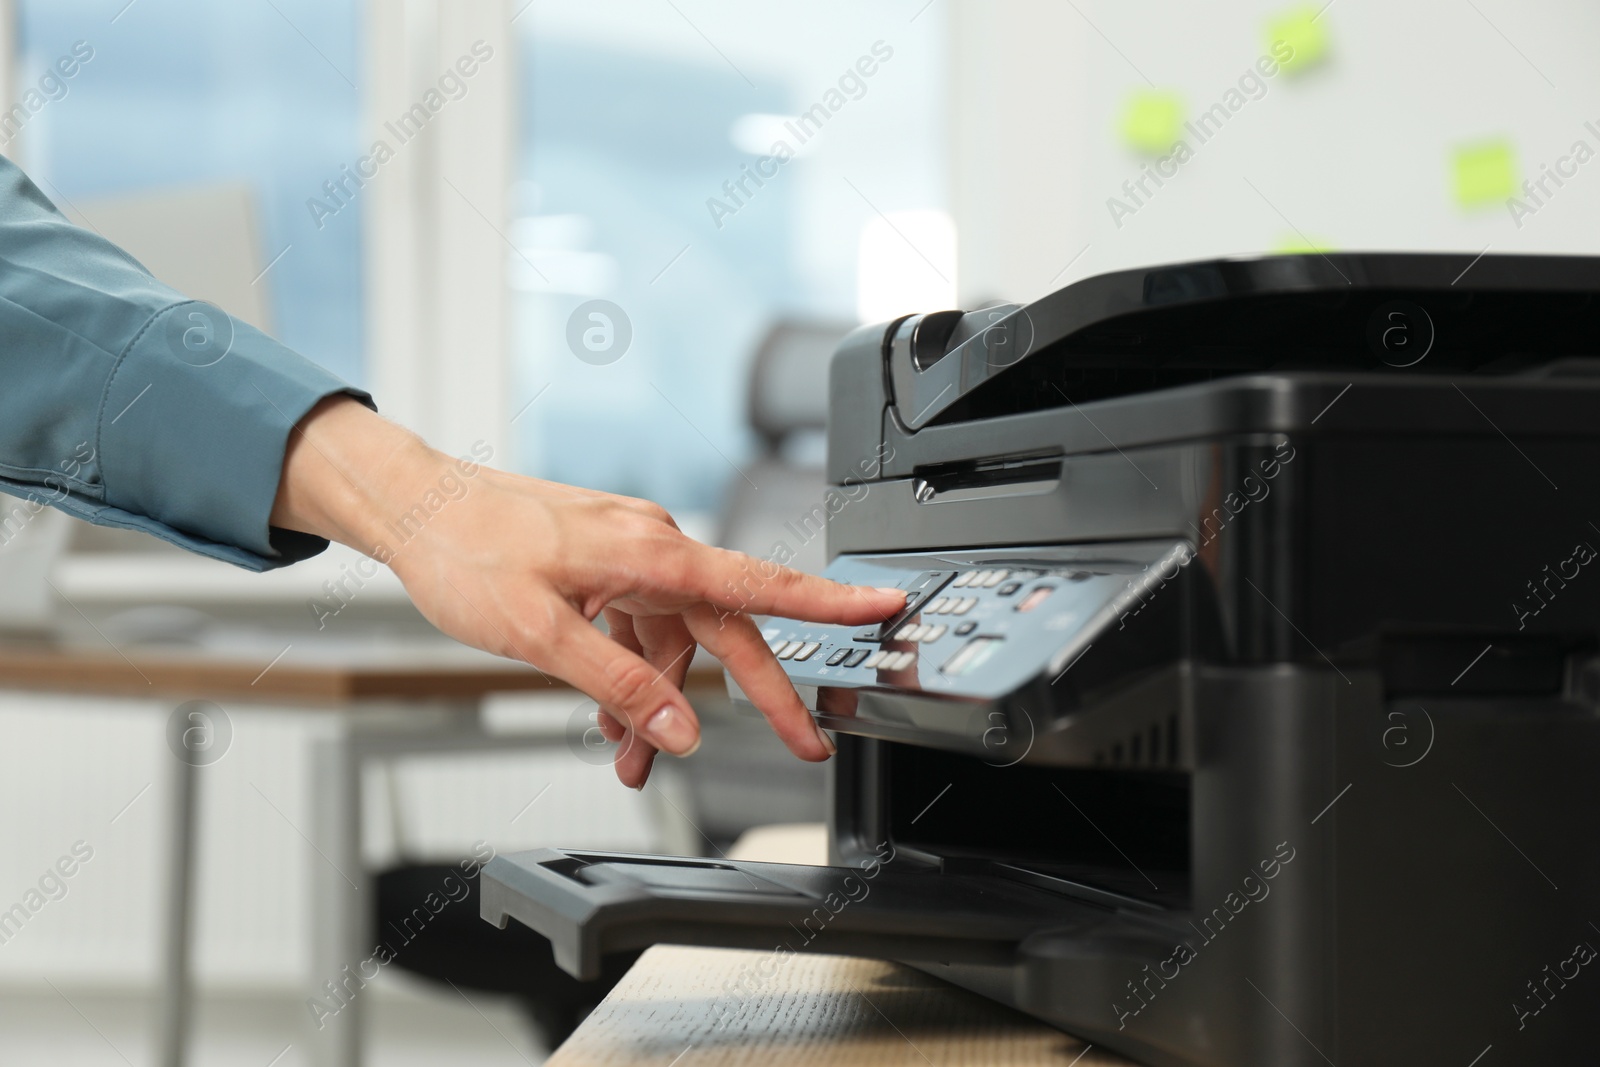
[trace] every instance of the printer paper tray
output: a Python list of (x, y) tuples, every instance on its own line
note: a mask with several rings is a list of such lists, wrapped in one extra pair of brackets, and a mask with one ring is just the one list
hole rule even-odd
[(945, 874), (886, 863), (857, 868), (693, 859), (633, 854), (544, 849), (496, 857), (481, 872), (481, 915), (501, 928), (512, 917), (550, 939), (558, 965), (581, 980), (597, 977), (605, 954), (660, 943), (755, 949), (776, 952), (804, 950), (920, 962), (1009, 963), (1021, 941), (1038, 930), (1083, 931), (1111, 917), (1111, 911), (1011, 881), (982, 876)]

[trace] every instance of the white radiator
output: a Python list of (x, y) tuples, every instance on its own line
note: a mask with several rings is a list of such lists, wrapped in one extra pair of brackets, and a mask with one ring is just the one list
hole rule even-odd
[[(38, 985), (40, 980), (114, 986), (148, 984), (156, 975), (174, 764), (163, 733), (173, 703), (54, 696), (0, 691), (0, 959), (0, 983)], [(216, 987), (297, 986), (306, 972), (310, 921), (309, 864), (322, 862), (299, 831), (310, 831), (307, 742), (334, 727), (329, 714), (229, 706), (234, 732), (229, 751), (218, 763), (201, 768), (195, 956), (197, 982)], [(511, 751), (408, 759), (394, 769), (393, 791), (383, 768), (370, 765), (364, 781), (368, 866), (394, 860), (394, 826), (402, 826), (409, 857), (436, 858), (466, 853), (475, 839), (488, 840), (499, 852), (558, 843), (647, 850), (661, 846), (652, 821), (652, 798), (618, 786), (609, 769), (578, 760), (563, 746), (547, 752)], [(534, 713), (566, 718), (572, 700), (559, 701)], [(394, 820), (390, 796), (399, 800), (400, 819)]]

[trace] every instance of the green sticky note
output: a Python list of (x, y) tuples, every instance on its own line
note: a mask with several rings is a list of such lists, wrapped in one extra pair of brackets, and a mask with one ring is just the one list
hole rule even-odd
[(1268, 20), (1266, 30), (1268, 51), (1278, 62), (1282, 71), (1294, 73), (1314, 65), (1324, 58), (1327, 50), (1328, 40), (1324, 24), (1318, 19), (1319, 9), (1309, 5), (1302, 5), (1281, 12)]
[(1281, 254), (1324, 254), (1334, 251), (1333, 246), (1296, 233), (1282, 237), (1273, 250)]
[(1181, 97), (1176, 93), (1162, 90), (1140, 89), (1130, 94), (1123, 113), (1122, 131), (1125, 141), (1138, 151), (1152, 155), (1166, 155), (1181, 138), (1184, 119), (1184, 106)]
[(1503, 203), (1516, 194), (1518, 169), (1514, 149), (1507, 140), (1495, 140), (1457, 147), (1453, 160), (1454, 195), (1459, 205), (1466, 208)]

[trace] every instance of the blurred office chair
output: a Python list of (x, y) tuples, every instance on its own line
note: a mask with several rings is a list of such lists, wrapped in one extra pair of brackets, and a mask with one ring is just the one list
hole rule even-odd
[(835, 346), (853, 327), (852, 323), (784, 320), (774, 324), (758, 347), (751, 366), (748, 400), (748, 423), (762, 444), (762, 453), (729, 482), (716, 536), (719, 545), (769, 559), (781, 543), (793, 557), (790, 566), (816, 574), (826, 565), (825, 540), (817, 524), (826, 484), (823, 468), (826, 440), (829, 366)]
[[(826, 564), (823, 503), (829, 367), (836, 344), (854, 327), (852, 323), (786, 319), (773, 325), (758, 347), (750, 368), (748, 423), (763, 445), (760, 454), (729, 481), (718, 525), (717, 544), (765, 559), (776, 559), (800, 570), (818, 574)], [(826, 807), (824, 766), (800, 761), (787, 752), (758, 713), (725, 700), (696, 700), (703, 724), (703, 747), (680, 768), (698, 828), (718, 848), (724, 848), (746, 830), (762, 825), (823, 820)], [(679, 770), (678, 761), (664, 761), (668, 774)]]

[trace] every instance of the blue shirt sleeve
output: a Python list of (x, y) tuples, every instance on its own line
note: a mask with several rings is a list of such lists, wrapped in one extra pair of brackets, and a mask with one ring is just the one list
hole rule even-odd
[(192, 551), (258, 571), (285, 565), (323, 551), (326, 540), (269, 526), (290, 431), (317, 402), (330, 395), (346, 393), (371, 406), (371, 398), (258, 331), (209, 305), (191, 301), (159, 282), (127, 254), (98, 235), (71, 225), (18, 167), (0, 156), (0, 491), (59, 508), (92, 523), (142, 530)]

